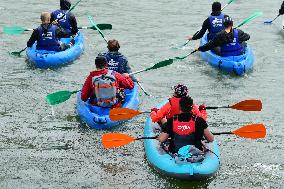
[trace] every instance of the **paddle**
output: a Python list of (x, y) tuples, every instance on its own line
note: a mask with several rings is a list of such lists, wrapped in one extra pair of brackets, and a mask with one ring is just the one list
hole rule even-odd
[[(104, 148), (114, 148), (122, 146), (132, 142), (136, 140), (149, 139), (156, 139), (157, 137), (158, 136), (148, 137), (141, 137), (137, 138), (121, 133), (107, 133), (102, 136), (102, 143)], [(249, 124), (251, 125), (246, 125), (240, 128), (230, 132), (227, 132), (211, 133), (215, 135), (229, 134), (233, 134), (240, 137), (245, 138), (257, 139), (260, 138), (265, 138), (266, 134), (266, 129), (264, 125), (262, 124)]]
[[(3, 32), (6, 34), (13, 35), (20, 34), (26, 31), (32, 31), (35, 29), (26, 28), (19, 26), (4, 26)], [(102, 30), (112, 29), (112, 25), (110, 24), (98, 24), (98, 27)], [(96, 30), (96, 28), (92, 26), (84, 26), (82, 27), (78, 27), (78, 29), (89, 29)]]
[(46, 97), (46, 100), (49, 105), (54, 105), (59, 104), (69, 99), (71, 95), (76, 93), (79, 91), (69, 91), (63, 90), (65, 91), (60, 91), (50, 94), (49, 93)]
[[(235, 0), (231, 0), (220, 10), (222, 11)], [(188, 39), (189, 40), (185, 40), (187, 41), (183, 44), (179, 46), (181, 48), (185, 46), (189, 43), (190, 40)], [(200, 32), (198, 31), (193, 35), (195, 35)]]
[[(78, 5), (81, 0), (78, 1), (65, 13), (59, 18), (55, 20), (60, 20), (61, 19), (72, 10)], [(21, 57), (20, 56), (20, 54), (24, 51), (25, 51), (27, 47), (23, 48), (22, 50), (18, 51), (11, 52), (10, 54), (17, 56)]]
[(92, 17), (93, 16), (88, 15), (88, 18), (90, 22), (97, 30), (103, 38), (104, 39), (107, 44), (108, 42), (108, 41), (105, 37), (101, 30), (100, 30), (95, 22)]
[(273, 21), (277, 19), (280, 15), (279, 13), (273, 20), (265, 21), (264, 20), (264, 24), (272, 24)]
[[(69, 99), (71, 95), (72, 94), (77, 92), (79, 91), (69, 91), (63, 90), (65, 91), (60, 91), (50, 94), (47, 95), (46, 98), (48, 104), (53, 105), (61, 103)], [(173, 59), (169, 59), (169, 60), (162, 61), (158, 63), (151, 67), (145, 69), (130, 73), (129, 75), (131, 75), (145, 71), (152, 70), (152, 69), (156, 69), (169, 65), (173, 63)]]
[[(127, 120), (132, 118), (138, 115), (145, 113), (151, 113), (148, 111), (140, 111), (127, 108), (114, 108), (109, 112), (109, 116), (112, 121), (116, 121)], [(224, 106), (218, 107), (206, 107), (206, 109), (213, 109), (224, 108), (228, 108), (245, 111), (261, 111), (262, 108), (262, 104), (260, 100), (255, 100), (251, 99), (253, 100), (245, 100), (237, 103), (233, 105)]]

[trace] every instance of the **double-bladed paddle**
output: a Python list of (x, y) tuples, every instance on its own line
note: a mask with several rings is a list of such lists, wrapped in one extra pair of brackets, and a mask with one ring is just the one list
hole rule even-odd
[[(229, 0), (228, 3), (220, 10), (222, 11), (235, 0)], [(180, 49), (181, 48), (185, 46), (189, 43), (190, 40), (189, 39), (187, 40), (186, 41), (184, 44), (180, 45)], [(197, 31), (196, 34), (200, 32), (198, 31)]]
[[(26, 31), (32, 31), (35, 29), (20, 27), (22, 26), (4, 26), (3, 32), (6, 34), (12, 35), (19, 34), (20, 34)], [(112, 29), (112, 25), (110, 24), (99, 24), (96, 26), (102, 30)], [(78, 29), (87, 29), (98, 30), (93, 26), (81, 26), (83, 27), (78, 27)]]
[(272, 24), (273, 21), (277, 19), (280, 15), (279, 13), (273, 20), (270, 20), (264, 21), (264, 24)]
[[(148, 137), (141, 137), (137, 138), (121, 133), (107, 133), (102, 136), (102, 143), (104, 148), (116, 148), (130, 143), (137, 140), (152, 139), (156, 139), (157, 137), (158, 136)], [(211, 134), (218, 135), (229, 134), (233, 134), (240, 137), (254, 139), (265, 138), (266, 134), (266, 129), (264, 125), (262, 124), (249, 124), (230, 132), (225, 132), (213, 133)]]
[[(47, 95), (46, 98), (47, 103), (51, 105), (55, 105), (63, 102), (69, 99), (71, 95), (79, 91), (73, 91), (63, 90), (65, 91), (60, 91), (50, 94)], [(167, 60), (159, 62), (152, 66), (148, 68), (131, 73), (129, 75), (137, 74), (138, 73), (151, 70), (153, 69), (157, 69), (163, 67), (164, 67), (173, 63), (173, 59), (168, 59), (170, 60)]]
[[(262, 102), (259, 100), (252, 99), (250, 100), (245, 100), (237, 103), (233, 105), (224, 106), (216, 107), (206, 107), (206, 109), (212, 109), (225, 108), (229, 108), (237, 110), (248, 111), (261, 111), (262, 107)], [(110, 110), (109, 115), (109, 116), (112, 121), (116, 121), (127, 120), (132, 118), (138, 115), (145, 113), (151, 113), (148, 111), (140, 111), (127, 108), (114, 108)]]
[[(59, 18), (55, 20), (60, 20), (61, 19), (66, 15), (72, 10), (79, 4), (81, 0), (78, 0), (70, 9)], [(20, 54), (24, 51), (25, 51), (27, 47), (23, 48), (22, 50), (18, 51), (11, 52), (10, 54), (12, 54), (12, 55), (20, 57)]]

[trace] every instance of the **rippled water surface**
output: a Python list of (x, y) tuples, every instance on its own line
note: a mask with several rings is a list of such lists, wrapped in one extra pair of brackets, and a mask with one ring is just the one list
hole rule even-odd
[[(118, 149), (108, 150), (102, 149), (101, 136), (108, 131), (89, 130), (81, 124), (76, 113), (76, 101), (74, 97), (66, 102), (54, 107), (54, 114), (43, 98), (48, 94), (60, 90), (76, 90), (81, 88), (85, 78), (94, 67), (94, 61), (96, 54), (106, 49), (106, 44), (99, 34), (92, 30), (83, 30), (86, 40), (84, 54), (71, 65), (51, 70), (41, 70), (30, 67), (26, 62), (24, 57), (17, 58), (9, 55), (8, 51), (18, 51), (25, 47), (30, 33), (12, 36), (0, 33), (0, 184), (0, 188), (12, 189), (17, 188), (165, 188), (284, 188), (283, 139), (284, 139), (283, 98), (284, 94), (283, 57), (284, 36), (280, 29), (283, 17), (278, 18), (273, 25), (264, 25), (263, 21), (273, 19), (278, 13), (282, 0), (258, 0), (252, 1), (236, 0), (236, 2), (227, 7), (224, 12), (232, 16), (237, 24), (256, 11), (263, 11), (264, 15), (240, 28), (250, 34), (251, 38), (248, 44), (252, 47), (255, 57), (254, 70), (242, 77), (225, 74), (205, 64), (197, 53), (184, 60), (169, 66), (137, 75), (144, 87), (156, 97), (147, 97), (140, 91), (140, 110), (148, 110), (172, 94), (170, 87), (178, 82), (186, 83), (190, 88), (190, 93), (197, 104), (204, 103), (208, 106), (220, 106), (232, 104), (245, 99), (262, 99), (264, 109), (260, 112), (245, 112), (233, 110), (210, 110), (208, 122), (212, 131), (231, 131), (249, 123), (264, 123), (267, 128), (267, 138), (259, 140), (253, 140), (224, 135), (216, 136), (221, 150), (221, 166), (216, 176), (206, 181), (198, 182), (181, 181), (160, 175), (149, 166), (145, 157), (143, 142), (137, 141)], [(109, 23), (113, 25), (113, 30), (104, 31), (106, 38), (117, 38), (121, 44), (121, 52), (127, 56), (133, 70), (143, 69), (163, 60), (179, 55), (184, 55), (198, 46), (199, 41), (193, 41), (184, 49), (176, 49), (172, 48), (184, 42), (186, 36), (194, 34), (210, 12), (212, 0), (178, 0), (174, 1), (162, 0), (152, 1), (148, 0), (134, 1), (130, 0), (100, 1), (83, 0), (74, 10), (79, 26), (88, 26), (87, 14), (92, 15), (98, 23)], [(58, 8), (59, 1), (17, 0), (1, 0), (0, 5), (0, 27), (7, 25), (17, 25), (35, 29), (39, 24), (39, 16), (42, 11), (51, 11)], [(146, 115), (142, 115), (110, 131), (126, 133), (132, 136), (142, 136)], [(223, 5), (227, 2), (222, 0)]]

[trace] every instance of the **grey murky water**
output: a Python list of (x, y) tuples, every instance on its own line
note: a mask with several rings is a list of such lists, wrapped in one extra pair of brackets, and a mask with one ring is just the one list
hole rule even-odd
[[(16, 58), (9, 55), (7, 51), (16, 51), (22, 49), (31, 33), (12, 36), (0, 34), (0, 63), (1, 67), (0, 94), (0, 188), (120, 188), (284, 188), (283, 141), (284, 137), (283, 100), (284, 93), (283, 58), (284, 35), (279, 30), (283, 17), (278, 18), (273, 25), (266, 26), (262, 24), (264, 20), (275, 18), (282, 0), (262, 0), (250, 1), (236, 0), (236, 2), (225, 9), (225, 13), (231, 15), (237, 24), (257, 10), (263, 11), (263, 16), (241, 28), (252, 35), (249, 44), (253, 49), (256, 58), (253, 71), (243, 77), (224, 74), (205, 64), (197, 53), (183, 61), (164, 68), (137, 75), (144, 87), (156, 97), (149, 98), (141, 92), (141, 110), (146, 110), (154, 106), (171, 94), (170, 87), (178, 82), (186, 83), (190, 88), (190, 92), (196, 103), (204, 103), (208, 106), (230, 105), (245, 99), (262, 99), (264, 111), (256, 113), (228, 110), (210, 110), (208, 122), (212, 131), (230, 131), (250, 123), (264, 123), (267, 128), (267, 138), (262, 140), (252, 140), (223, 135), (216, 137), (220, 145), (221, 157), (221, 167), (216, 176), (207, 181), (199, 182), (180, 181), (162, 176), (152, 169), (146, 161), (142, 142), (138, 141), (114, 150), (106, 150), (101, 147), (101, 136), (108, 131), (89, 130), (80, 126), (75, 109), (76, 101), (73, 97), (67, 102), (54, 107), (55, 115), (51, 115), (51, 109), (43, 99), (47, 94), (60, 90), (79, 90), (90, 70), (94, 69), (94, 59), (96, 54), (105, 49), (106, 45), (98, 33), (88, 30), (81, 31), (86, 35), (86, 50), (79, 60), (68, 66), (53, 70), (41, 70), (28, 67), (24, 57)], [(104, 1), (83, 0), (74, 11), (80, 26), (89, 25), (86, 15), (91, 13), (98, 23), (109, 23), (113, 25), (113, 31), (104, 31), (106, 38), (117, 38), (121, 44), (121, 52), (127, 56), (134, 70), (144, 69), (162, 60), (187, 53), (199, 45), (199, 41), (191, 42), (185, 50), (177, 50), (169, 48), (183, 43), (186, 36), (193, 34), (210, 12), (212, 1), (160, 0), (155, 1), (143, 0), (136, 2), (130, 0)], [(39, 14), (43, 11), (52, 11), (58, 7), (58, 1), (14, 0), (0, 1), (0, 27), (7, 25), (17, 25), (32, 28), (39, 24)], [(135, 136), (143, 135), (145, 115), (136, 118), (112, 130)], [(220, 1), (225, 5), (225, 0)]]

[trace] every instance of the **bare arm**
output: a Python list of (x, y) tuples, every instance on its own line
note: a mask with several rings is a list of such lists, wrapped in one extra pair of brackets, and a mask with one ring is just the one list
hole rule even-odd
[(169, 134), (163, 132), (159, 135), (158, 139), (161, 143), (166, 141), (169, 137)]
[(209, 142), (213, 142), (214, 140), (214, 136), (210, 131), (208, 127), (205, 129), (204, 130), (204, 135), (205, 139)]

